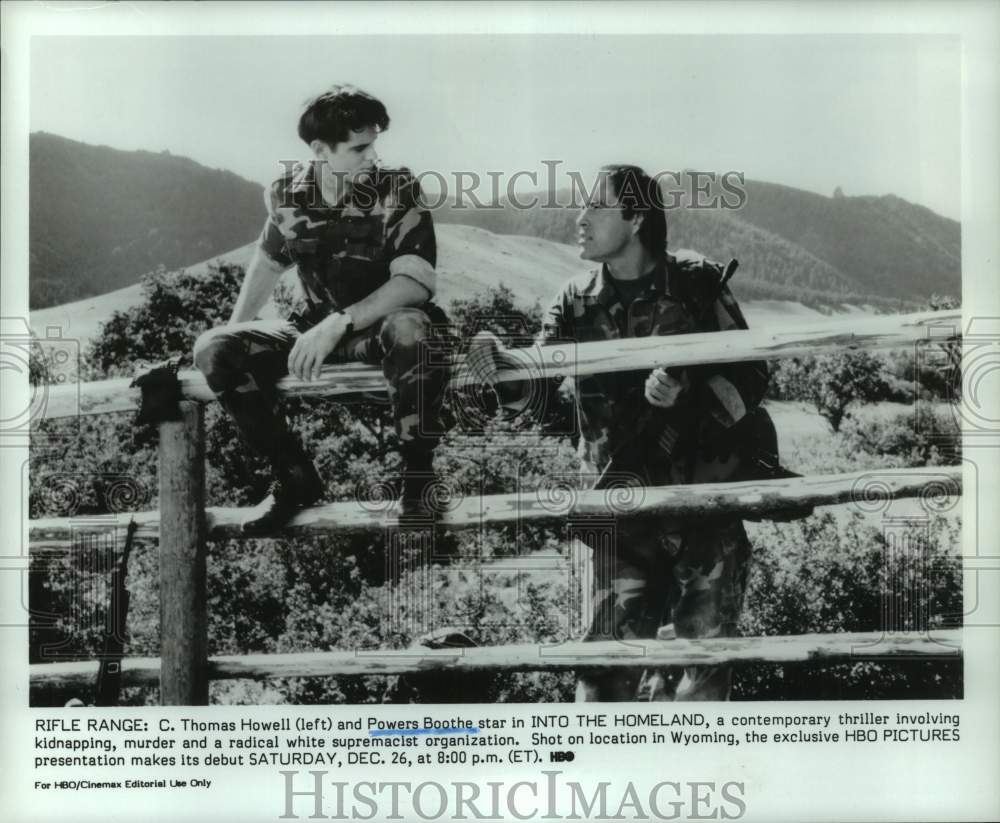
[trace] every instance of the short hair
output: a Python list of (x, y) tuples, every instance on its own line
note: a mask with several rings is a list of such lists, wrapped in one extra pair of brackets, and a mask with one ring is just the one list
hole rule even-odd
[(383, 103), (371, 95), (351, 85), (337, 85), (308, 101), (298, 123), (298, 135), (307, 145), (318, 138), (332, 147), (348, 139), (350, 132), (371, 128), (381, 132), (388, 129), (390, 120)]
[(665, 254), (667, 247), (667, 223), (664, 199), (658, 184), (641, 167), (627, 164), (610, 164), (602, 167), (601, 171), (607, 173), (615, 194), (622, 208), (622, 216), (624, 220), (630, 220), (638, 214), (643, 217), (638, 234), (639, 240), (648, 251), (654, 255)]

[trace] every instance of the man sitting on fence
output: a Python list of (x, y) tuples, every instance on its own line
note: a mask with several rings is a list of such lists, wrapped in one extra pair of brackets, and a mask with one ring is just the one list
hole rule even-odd
[[(636, 166), (612, 166), (603, 168), (596, 187), (577, 220), (580, 256), (603, 265), (564, 284), (547, 312), (539, 343), (572, 340), (582, 342), (746, 328), (745, 320), (724, 281), (723, 268), (691, 252), (668, 253), (666, 215), (656, 183)], [(590, 375), (573, 380), (584, 480), (594, 488), (611, 485), (653, 486), (741, 479), (745, 431), (738, 425), (761, 401), (769, 379), (765, 362)], [(575, 529), (591, 548), (594, 583), (590, 625), (585, 640), (625, 640), (660, 637), (704, 638), (734, 634), (746, 582), (751, 548), (740, 518), (722, 515), (687, 522), (669, 517), (617, 517), (610, 539), (602, 540), (593, 528)], [(731, 682), (730, 667), (688, 667), (679, 681), (668, 672), (615, 668), (578, 674), (577, 700), (727, 700)], [(471, 356), (480, 364), (485, 350), (492, 347), (496, 367), (505, 361), (497, 343), (479, 338), (473, 342)]]
[[(265, 533), (283, 526), (299, 508), (315, 503), (322, 495), (322, 481), (279, 409), (275, 383), (289, 373), (306, 380), (317, 379), (324, 363), (358, 362), (381, 365), (388, 385), (404, 470), (402, 516), (419, 523), (433, 516), (424, 503), (424, 491), (432, 479), (432, 455), (441, 433), (439, 410), (448, 378), (447, 357), (429, 351), (444, 344), (437, 331), (448, 322), (442, 310), (430, 301), (435, 291), (436, 240), (430, 213), (421, 207), (417, 182), (407, 170), (389, 171), (377, 167), (376, 140), (390, 123), (383, 103), (353, 86), (336, 86), (308, 103), (298, 123), (298, 134), (314, 154), (311, 162), (297, 165), (271, 185), (265, 196), (268, 215), (229, 324), (203, 334), (195, 344), (194, 361), (250, 446), (269, 459), (274, 473), (270, 493), (242, 523), (245, 534)], [(295, 264), (309, 310), (284, 322), (253, 319), (274, 290), (283, 271)]]

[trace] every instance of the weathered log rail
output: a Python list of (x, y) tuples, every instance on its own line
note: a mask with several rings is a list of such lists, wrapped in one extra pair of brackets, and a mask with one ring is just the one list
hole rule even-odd
[[(722, 513), (747, 517), (766, 515), (799, 505), (822, 506), (855, 502), (865, 504), (908, 498), (941, 498), (961, 495), (963, 470), (956, 467), (875, 470), (783, 480), (649, 487), (623, 487), (580, 491), (564, 488), (459, 499), (440, 519), (440, 527), (453, 531), (479, 529), (485, 521), (494, 526), (527, 524), (536, 525), (557, 524), (576, 517), (643, 516), (707, 517)], [(328, 504), (302, 510), (275, 538), (333, 533), (340, 534), (376, 533), (399, 526), (393, 510), (381, 505), (357, 501)], [(33, 544), (63, 543), (87, 531), (102, 532), (115, 525), (115, 521), (77, 521), (72, 518), (47, 518), (30, 520), (30, 539)], [(240, 526), (247, 509), (214, 507), (206, 509), (206, 533), (208, 540), (243, 539)], [(161, 534), (159, 512), (135, 512), (137, 539), (159, 539)]]
[[(563, 375), (577, 375), (791, 357), (858, 348), (874, 349), (893, 348), (930, 340), (944, 343), (961, 325), (961, 312), (941, 311), (851, 320), (851, 329), (845, 329), (843, 320), (815, 323), (806, 328), (769, 331), (765, 329), (680, 335), (668, 338), (632, 338), (624, 340), (561, 344), (508, 350), (508, 355), (520, 367), (501, 370), (496, 379), (503, 381)], [(49, 387), (39, 399), (39, 418), (50, 419), (137, 410), (140, 391), (130, 388), (131, 378), (118, 378), (84, 384), (68, 384)], [(279, 391), (287, 396), (331, 397), (356, 395), (385, 396), (385, 382), (380, 370), (361, 364), (326, 366), (315, 382), (289, 377), (279, 381)], [(179, 374), (184, 398), (200, 402), (216, 400), (199, 371), (183, 371)], [(462, 360), (457, 360), (453, 387), (474, 382), (474, 375), (462, 371)]]
[[(447, 671), (458, 674), (476, 671), (534, 671), (733, 664), (814, 662), (826, 665), (842, 662), (891, 658), (959, 658), (962, 631), (951, 629), (925, 633), (885, 634), (879, 632), (731, 638), (583, 642), (570, 642), (552, 645), (511, 645), (454, 650), (379, 650), (221, 656), (208, 659), (207, 670), (210, 679), (269, 678), (392, 675)], [(85, 688), (94, 681), (98, 666), (96, 661), (32, 664), (31, 682), (51, 688)], [(162, 675), (160, 658), (127, 658), (123, 661), (122, 682), (124, 686), (157, 686)]]
[[(182, 418), (160, 426), (160, 511), (135, 513), (138, 539), (158, 539), (160, 555), (161, 657), (124, 660), (124, 685), (158, 685), (162, 704), (193, 705), (207, 704), (209, 679), (389, 674), (447, 669), (533, 670), (574, 669), (596, 666), (643, 666), (808, 661), (960, 655), (960, 630), (949, 630), (927, 635), (856, 634), (610, 643), (567, 643), (549, 647), (531, 645), (462, 650), (462, 654), (403, 651), (308, 653), (207, 658), (206, 542), (239, 537), (240, 509), (205, 508), (204, 469), (205, 436), (202, 403), (215, 400), (199, 373), (182, 372)], [(454, 530), (506, 525), (555, 523), (595, 516), (764, 516), (801, 504), (818, 506), (920, 497), (937, 500), (962, 494), (961, 469), (890, 469), (776, 481), (660, 487), (620, 487), (602, 491), (544, 490), (455, 500), (443, 518), (441, 527)], [(841, 320), (781, 331), (758, 330), (559, 345), (510, 350), (517, 366), (500, 372), (500, 381), (789, 357), (860, 348), (875, 349), (959, 339), (960, 312), (929, 312), (854, 320), (849, 330)], [(47, 387), (40, 399), (38, 417), (50, 419), (136, 410), (139, 396), (124, 378), (93, 383)], [(281, 534), (377, 533), (395, 527), (394, 513), (380, 504), (359, 501), (313, 507), (300, 513)], [(279, 387), (283, 394), (313, 396), (384, 395), (382, 374), (368, 366), (327, 367), (318, 381), (282, 380)], [(50, 518), (30, 521), (30, 542), (37, 547), (64, 548), (83, 532), (126, 526), (127, 514), (94, 519)], [(95, 678), (97, 662), (34, 664), (30, 682), (47, 687), (78, 686)], [(459, 359), (452, 384), (462, 386), (474, 379)]]

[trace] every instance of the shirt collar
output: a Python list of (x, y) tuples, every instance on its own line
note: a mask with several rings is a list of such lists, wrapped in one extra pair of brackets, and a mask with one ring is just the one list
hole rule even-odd
[[(601, 268), (595, 270), (595, 276), (591, 282), (587, 291), (601, 303), (605, 305), (609, 305), (617, 301), (619, 297), (606, 264), (602, 264)], [(652, 272), (653, 276), (649, 285), (641, 297), (660, 296), (670, 296), (667, 280), (667, 260), (665, 255), (657, 263)]]
[(354, 203), (351, 190), (346, 192), (337, 205), (331, 206), (324, 200), (319, 180), (315, 161), (310, 161), (295, 168), (291, 188), (292, 192), (304, 197), (304, 202), (308, 204), (318, 204), (318, 208), (339, 211), (349, 207)]

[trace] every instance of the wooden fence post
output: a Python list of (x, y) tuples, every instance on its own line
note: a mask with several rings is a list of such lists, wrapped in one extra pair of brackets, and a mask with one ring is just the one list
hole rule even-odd
[(181, 401), (182, 420), (161, 423), (159, 430), (159, 504), (161, 523), (159, 546), (160, 558), (160, 608), (161, 654), (160, 705), (206, 705), (208, 701), (206, 558), (205, 525), (205, 443), (203, 406), (199, 402)]

